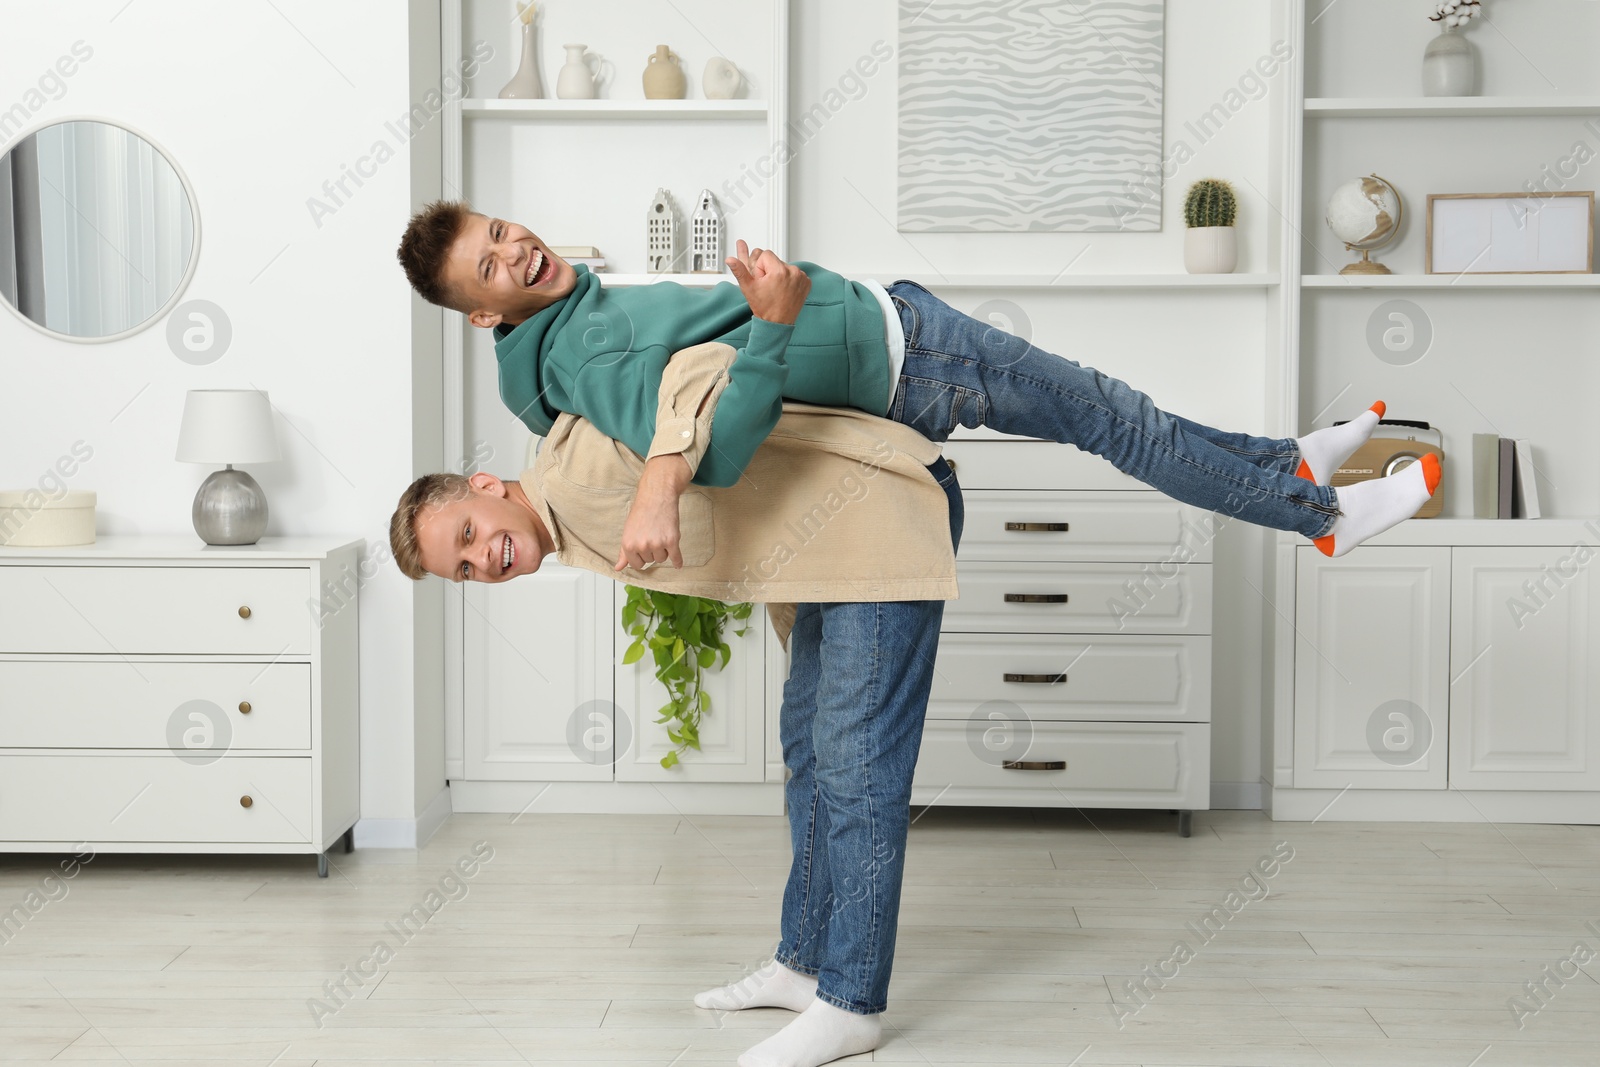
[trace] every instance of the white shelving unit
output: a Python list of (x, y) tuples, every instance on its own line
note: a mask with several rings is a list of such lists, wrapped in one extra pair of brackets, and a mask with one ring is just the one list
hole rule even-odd
[[(787, 138), (789, 0), (606, 0), (563, 0), (540, 4), (538, 34), (543, 88), (553, 94), (566, 42), (584, 42), (615, 68), (597, 100), (500, 100), (496, 94), (520, 61), (520, 33), (511, 0), (443, 0), (442, 61), (445, 70), (460, 70), (463, 57), (491, 51), (444, 114), (444, 183), (447, 197), (469, 199), (478, 210), (523, 224), (548, 243), (598, 246), (609, 268), (596, 274), (606, 287), (672, 282), (699, 287), (732, 280), (731, 274), (645, 273), (646, 211), (658, 188), (669, 189), (678, 206), (686, 253), (689, 214), (702, 187), (718, 194), (729, 250), (739, 238), (787, 256), (787, 172), (774, 148)], [(566, 731), (568, 715), (596, 700), (625, 702), (636, 670), (615, 664), (613, 581), (551, 562), (513, 588), (468, 587), (450, 596), (446, 613), (446, 766), (458, 810), (523, 810), (539, 795), (542, 810), (656, 810), (768, 812), (781, 809), (781, 778), (774, 783), (763, 751), (764, 708), (731, 698), (717, 709), (739, 743), (739, 767), (722, 762), (711, 779), (690, 771), (649, 777), (650, 761), (618, 750), (613, 762), (576, 758)], [(454, 317), (444, 336), (444, 448), (465, 466), (511, 477), (522, 469), (530, 434), (499, 401), (493, 336)], [(658, 43), (679, 54), (687, 81), (686, 100), (645, 100), (639, 75)], [(721, 53), (745, 74), (744, 99), (703, 100), (700, 75), (708, 58)], [(776, 694), (763, 665), (776, 645), (759, 610), (749, 620), (756, 633), (739, 685)], [(625, 708), (639, 723), (653, 729), (641, 708)]]
[(461, 113), (464, 118), (484, 118), (569, 119), (581, 121), (646, 118), (658, 120), (680, 118), (707, 119), (765, 119), (770, 113), (764, 101), (734, 100), (642, 100), (614, 99), (574, 100), (551, 99), (529, 100), (503, 100), (495, 98), (474, 98), (461, 101)]
[(1580, 115), (1600, 112), (1600, 97), (1478, 97), (1451, 98), (1392, 97), (1386, 98), (1307, 98), (1303, 106), (1306, 118), (1335, 117), (1381, 118), (1444, 117), (1514, 117)]
[[(1580, 821), (1600, 818), (1600, 795), (1588, 785), (1600, 771), (1599, 725), (1583, 680), (1600, 637), (1600, 584), (1577, 580), (1526, 635), (1506, 624), (1504, 597), (1569, 552), (1576, 540), (1600, 541), (1600, 480), (1595, 477), (1600, 435), (1587, 410), (1600, 379), (1577, 347), (1600, 327), (1600, 310), (1586, 294), (1600, 287), (1600, 274), (1432, 275), (1422, 273), (1427, 193), (1523, 190), (1581, 137), (1593, 143), (1592, 117), (1600, 111), (1600, 75), (1565, 42), (1600, 31), (1600, 8), (1574, 0), (1541, 0), (1489, 13), (1504, 25), (1471, 31), (1484, 69), (1483, 97), (1424, 98), (1417, 77), (1429, 30), (1419, 8), (1400, 9), (1386, 0), (1296, 0), (1275, 9), (1273, 35), (1290, 41), (1304, 60), (1287, 68), (1272, 147), (1284, 224), (1276, 235), (1284, 276), (1274, 301), (1277, 351), (1269, 365), (1276, 431), (1291, 436), (1350, 416), (1379, 397), (1395, 418), (1423, 418), (1444, 429), (1446, 459), (1444, 517), (1406, 522), (1347, 558), (1327, 561), (1297, 535), (1281, 534), (1270, 544), (1263, 623), (1270, 642), (1263, 690), (1266, 797), (1277, 818)], [(1405, 219), (1396, 241), (1374, 254), (1394, 275), (1338, 275), (1351, 258), (1321, 219), (1327, 194), (1339, 180), (1373, 171), (1394, 183), (1405, 198)], [(1541, 468), (1544, 521), (1471, 519), (1471, 435), (1479, 431), (1531, 439)], [(1378, 702), (1397, 697), (1416, 701), (1436, 732), (1425, 760), (1398, 768), (1367, 746), (1365, 720)], [(1428, 346), (1411, 358), (1384, 359), (1369, 345), (1399, 299), (1424, 327)], [(1593, 188), (1596, 178), (1586, 168), (1561, 188)]]
[[(1158, 274), (1154, 273), (1027, 275), (941, 275), (922, 271), (918, 276), (924, 283), (944, 287), (969, 289), (1038, 290), (1100, 289), (1271, 288), (1281, 283), (1277, 273), (1221, 274)], [(903, 271), (845, 270), (840, 272), (851, 278), (872, 277), (884, 281), (903, 276)]]

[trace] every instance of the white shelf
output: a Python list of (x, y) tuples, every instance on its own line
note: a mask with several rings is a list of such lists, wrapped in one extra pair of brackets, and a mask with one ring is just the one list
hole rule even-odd
[(769, 111), (764, 101), (740, 100), (671, 100), (615, 99), (571, 100), (560, 99), (508, 100), (479, 98), (462, 100), (462, 115), (467, 118), (516, 118), (596, 120), (650, 118), (766, 119)]
[(1448, 116), (1473, 117), (1562, 116), (1600, 112), (1600, 97), (1452, 97), (1306, 98), (1305, 106), (1306, 117), (1431, 117)]
[[(1369, 539), (1363, 545), (1484, 547), (1507, 546), (1569, 546), (1581, 540), (1591, 544), (1600, 536), (1600, 518), (1585, 516), (1562, 516), (1534, 519), (1491, 519), (1457, 518), (1409, 519)], [(1282, 542), (1300, 548), (1315, 549), (1309, 541), (1289, 531), (1276, 531), (1275, 536)], [(1351, 558), (1359, 558), (1362, 546), (1358, 546)]]
[(1501, 289), (1521, 288), (1568, 289), (1600, 289), (1600, 274), (1585, 274), (1512, 274), (1356, 275), (1316, 274), (1302, 276), (1302, 288), (1329, 289)]
[(837, 270), (848, 278), (872, 278), (883, 284), (908, 276), (929, 287), (976, 289), (1085, 289), (1154, 288), (1266, 288), (1277, 286), (1280, 280), (1278, 274), (1148, 274), (1126, 273), (1047, 275), (939, 275), (928, 270)]
[(594, 272), (596, 277), (600, 279), (602, 287), (650, 284), (663, 281), (669, 281), (688, 286), (712, 286), (722, 282), (736, 282), (731, 273), (623, 273)]

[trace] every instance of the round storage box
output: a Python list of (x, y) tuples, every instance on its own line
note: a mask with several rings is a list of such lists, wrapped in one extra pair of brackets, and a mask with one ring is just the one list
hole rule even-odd
[(86, 490), (72, 490), (55, 499), (38, 489), (0, 491), (0, 545), (20, 547), (60, 547), (93, 544), (95, 539), (96, 492)]

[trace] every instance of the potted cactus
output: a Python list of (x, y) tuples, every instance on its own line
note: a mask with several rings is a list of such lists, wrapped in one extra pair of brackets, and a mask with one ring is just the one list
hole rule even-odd
[(1186, 227), (1185, 266), (1189, 273), (1232, 273), (1237, 263), (1237, 247), (1234, 226), (1237, 213), (1237, 201), (1232, 186), (1222, 179), (1207, 178), (1194, 182), (1187, 192), (1184, 209)]

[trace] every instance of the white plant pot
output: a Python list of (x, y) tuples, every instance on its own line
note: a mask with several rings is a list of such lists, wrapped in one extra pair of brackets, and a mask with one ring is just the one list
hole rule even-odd
[(1211, 274), (1232, 273), (1237, 265), (1237, 251), (1235, 227), (1231, 226), (1213, 227), (1191, 227), (1186, 230), (1185, 251), (1185, 265), (1188, 272), (1194, 274)]

